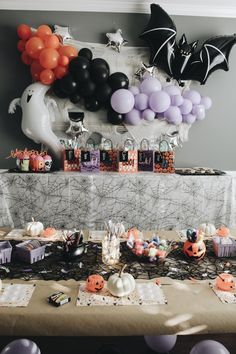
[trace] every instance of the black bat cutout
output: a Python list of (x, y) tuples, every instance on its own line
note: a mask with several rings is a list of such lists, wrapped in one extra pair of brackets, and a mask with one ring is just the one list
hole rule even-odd
[(150, 64), (158, 67), (166, 73), (170, 77), (176, 79), (179, 83), (183, 80), (194, 80), (198, 81), (202, 84), (204, 84), (211, 73), (218, 69), (229, 70), (228, 60), (231, 49), (236, 42), (236, 35), (228, 36), (219, 36), (208, 39), (202, 46), (200, 50), (195, 53), (198, 41), (189, 44), (184, 34), (177, 45), (176, 38), (177, 31), (174, 23), (168, 14), (157, 4), (151, 4), (151, 16), (147, 25), (140, 37), (147, 41), (150, 47)]

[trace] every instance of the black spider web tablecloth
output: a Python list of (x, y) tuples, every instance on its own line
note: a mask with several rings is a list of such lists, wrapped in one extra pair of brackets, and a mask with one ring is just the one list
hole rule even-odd
[(176, 244), (178, 247), (172, 251), (164, 261), (158, 261), (151, 263), (146, 259), (136, 257), (127, 247), (125, 243), (121, 243), (121, 254), (120, 263), (113, 267), (109, 267), (103, 264), (101, 258), (101, 244), (98, 244), (89, 242), (85, 253), (80, 258), (73, 261), (66, 261), (63, 254), (63, 242), (58, 242), (52, 243), (47, 246), (45, 259), (33, 264), (29, 264), (18, 261), (15, 257), (14, 246), (17, 242), (11, 241), (13, 248), (12, 259), (11, 263), (0, 265), (0, 278), (20, 279), (65, 280), (71, 279), (80, 280), (86, 280), (89, 274), (100, 273), (106, 280), (113, 273), (120, 269), (121, 265), (127, 263), (126, 271), (128, 271), (137, 279), (152, 279), (158, 277), (168, 277), (181, 280), (192, 278), (199, 280), (208, 279), (214, 279), (220, 273), (228, 271), (236, 277), (236, 257), (230, 258), (217, 258), (214, 254), (211, 241), (206, 241), (207, 251), (206, 256), (198, 262), (190, 260), (183, 254), (182, 249), (183, 245), (181, 241)]

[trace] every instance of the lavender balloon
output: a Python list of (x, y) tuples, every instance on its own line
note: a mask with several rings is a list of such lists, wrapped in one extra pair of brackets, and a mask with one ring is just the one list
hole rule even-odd
[(194, 346), (191, 351), (190, 354), (230, 354), (228, 350), (225, 347), (225, 346), (218, 342), (213, 340), (205, 340), (201, 341), (195, 345)]
[(33, 341), (26, 339), (18, 339), (9, 343), (1, 352), (1, 354), (41, 354), (41, 352), (37, 345)]
[(207, 111), (210, 107), (211, 109), (212, 103), (212, 101), (210, 97), (206, 96), (202, 96), (201, 99), (200, 104), (202, 104), (205, 108)]
[(195, 115), (197, 120), (203, 120), (205, 117), (205, 108), (204, 106), (199, 104), (200, 105), (194, 105), (192, 110), (192, 114)]
[(148, 103), (149, 99), (147, 95), (143, 93), (142, 93), (135, 95), (135, 108), (141, 111), (142, 111), (148, 108)]
[(189, 114), (183, 115), (182, 116), (183, 123), (192, 124), (195, 122), (196, 118), (196, 116), (190, 113)]
[(185, 115), (191, 112), (193, 107), (193, 105), (191, 101), (189, 99), (185, 98), (183, 100), (183, 104), (179, 106), (181, 114), (185, 114)]
[(188, 99), (194, 104), (200, 104), (201, 98), (201, 97), (198, 91), (194, 90), (188, 90), (183, 93), (183, 97)]
[(120, 89), (116, 91), (115, 91), (111, 97), (111, 105), (114, 111), (123, 114), (127, 113), (133, 109), (135, 101), (134, 98), (133, 94), (128, 90), (126, 89)]
[(135, 109), (132, 110), (125, 115), (125, 119), (124, 121), (126, 124), (135, 125), (135, 126), (140, 124), (141, 122), (141, 112), (139, 110)]
[(154, 92), (159, 91), (160, 91), (162, 87), (160, 81), (157, 79), (153, 77), (146, 78), (148, 79), (143, 80), (139, 87), (139, 88), (141, 92), (146, 94), (149, 95)]
[(130, 86), (128, 90), (135, 96), (140, 93), (139, 88), (136, 86)]
[(179, 125), (182, 121), (182, 116), (179, 108), (175, 106), (170, 106), (166, 112), (165, 111), (165, 116), (168, 123), (176, 125)]
[(160, 353), (166, 353), (170, 351), (174, 347), (176, 343), (177, 337), (176, 335), (160, 335), (156, 336), (144, 336), (144, 339), (148, 347), (155, 352)]
[(152, 110), (157, 113), (160, 113), (165, 111), (169, 108), (171, 103), (170, 96), (164, 91), (159, 91), (152, 93), (149, 99), (149, 105)]
[(179, 87), (171, 85), (167, 86), (162, 89), (169, 94), (169, 96), (181, 95), (181, 91), (180, 91)]
[(155, 118), (155, 112), (150, 109), (147, 109), (143, 111), (141, 116), (142, 118), (143, 119), (147, 121), (153, 121)]
[(176, 106), (181, 106), (183, 104), (184, 100), (184, 98), (180, 95), (172, 95), (171, 98), (171, 105)]

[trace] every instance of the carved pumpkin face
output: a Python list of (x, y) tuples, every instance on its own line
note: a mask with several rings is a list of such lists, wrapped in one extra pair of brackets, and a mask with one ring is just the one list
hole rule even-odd
[(89, 276), (86, 281), (86, 289), (91, 292), (97, 292), (104, 288), (104, 280), (102, 276), (95, 274)]
[(234, 278), (231, 274), (223, 273), (219, 275), (216, 280), (216, 287), (220, 290), (227, 291), (231, 291), (235, 289), (235, 282)]
[(185, 241), (183, 249), (183, 252), (189, 257), (193, 259), (198, 260), (202, 259), (204, 256), (206, 251), (206, 247), (204, 242), (201, 240), (197, 242), (195, 242)]

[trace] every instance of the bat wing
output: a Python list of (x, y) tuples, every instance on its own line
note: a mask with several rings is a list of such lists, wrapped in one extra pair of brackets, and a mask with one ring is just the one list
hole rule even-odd
[(204, 85), (210, 74), (219, 69), (227, 71), (229, 70), (229, 65), (228, 61), (230, 52), (233, 46), (236, 42), (236, 34), (231, 36), (219, 36), (208, 39), (203, 45), (200, 51), (192, 56), (181, 77), (182, 80), (194, 80), (198, 81)]
[(177, 45), (175, 40), (176, 36), (176, 29), (175, 25), (169, 15), (158, 5), (153, 3), (151, 6), (151, 16), (149, 21), (146, 27), (139, 37), (145, 40), (148, 44), (150, 48), (150, 64), (154, 64), (160, 68), (164, 71), (170, 76), (172, 76), (172, 65), (174, 58)]

